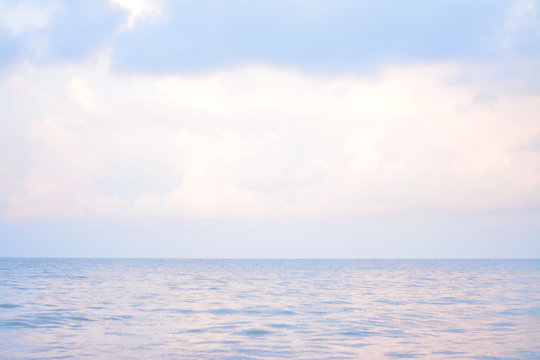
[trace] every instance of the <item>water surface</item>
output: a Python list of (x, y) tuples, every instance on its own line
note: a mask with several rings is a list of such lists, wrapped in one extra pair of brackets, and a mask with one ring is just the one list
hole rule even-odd
[(401, 358), (436, 359), (540, 359), (540, 262), (535, 260), (249, 260), (9, 259), (3, 258), (0, 263), (0, 359), (278, 359), (392, 359)]

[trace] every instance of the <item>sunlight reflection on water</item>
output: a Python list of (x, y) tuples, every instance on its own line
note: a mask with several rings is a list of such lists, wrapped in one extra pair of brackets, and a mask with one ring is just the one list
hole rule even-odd
[(58, 259), (4, 259), (0, 261), (1, 280), (0, 289), (0, 359), (32, 359), (93, 357), (103, 359), (129, 358), (236, 359), (288, 358), (293, 359), (347, 358), (506, 359), (540, 359), (540, 262), (535, 260), (176, 260)]

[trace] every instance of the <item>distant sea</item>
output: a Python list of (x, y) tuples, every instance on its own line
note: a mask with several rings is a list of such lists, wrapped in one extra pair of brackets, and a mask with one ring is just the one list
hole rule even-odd
[(0, 359), (371, 359), (540, 359), (540, 260), (199, 260), (145, 259), (26, 259), (0, 258)]

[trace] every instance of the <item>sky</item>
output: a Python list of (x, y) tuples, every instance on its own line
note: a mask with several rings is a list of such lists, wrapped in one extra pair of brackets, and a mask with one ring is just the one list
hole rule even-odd
[(540, 258), (540, 0), (358, 1), (279, 0), (265, 1), (166, 1), (156, 0), (59, 1), (0, 0), (0, 256), (63, 257), (298, 258)]

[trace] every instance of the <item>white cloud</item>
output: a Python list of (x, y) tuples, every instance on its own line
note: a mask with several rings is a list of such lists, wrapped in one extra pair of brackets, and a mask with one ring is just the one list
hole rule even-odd
[(52, 20), (54, 16), (61, 8), (60, 4), (58, 2), (48, 1), (0, 1), (0, 27), (8, 30), (11, 34), (16, 35), (32, 30), (40, 29), (46, 27)]
[(423, 210), (444, 211), (488, 211), (538, 208), (540, 204), (540, 150), (530, 145), (540, 141), (540, 96), (516, 90), (515, 79), (499, 80), (476, 68), (443, 63), (390, 67), (372, 77), (321, 77), (305, 75), (286, 69), (256, 65), (190, 76), (121, 75), (110, 72), (106, 61), (67, 66), (26, 65), (0, 79), (2, 107), (6, 115), (0, 123), (4, 135), (16, 140), (2, 144), (1, 163), (12, 165), (0, 167), (0, 203), (4, 202), (3, 218), (174, 216), (203, 217), (344, 216), (365, 213)]
[(86, 109), (90, 109), (94, 108), (94, 102), (96, 95), (89, 82), (85, 79), (79, 76), (74, 76), (71, 80), (67, 88), (67, 93), (70, 98), (81, 106)]
[(158, 16), (162, 13), (163, 9), (163, 2), (159, 0), (110, 0), (110, 3), (114, 5), (122, 8), (127, 11), (128, 14), (126, 20), (121, 29), (130, 29), (134, 26), (135, 22), (141, 19), (151, 18)]

